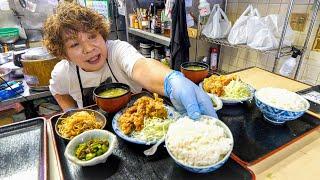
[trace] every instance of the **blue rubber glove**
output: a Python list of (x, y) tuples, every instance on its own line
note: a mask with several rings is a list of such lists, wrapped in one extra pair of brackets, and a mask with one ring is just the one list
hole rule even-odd
[(181, 72), (176, 71), (172, 71), (169, 75), (167, 75), (164, 82), (164, 86), (165, 96), (169, 97), (171, 101), (177, 110), (181, 113), (187, 112), (188, 116), (193, 119), (198, 119), (201, 114), (212, 116), (217, 118), (217, 115), (214, 109), (211, 101), (209, 96), (195, 84), (184, 76)]
[(72, 107), (68, 108), (65, 110), (64, 109), (64, 113), (74, 110), (78, 109), (78, 107)]

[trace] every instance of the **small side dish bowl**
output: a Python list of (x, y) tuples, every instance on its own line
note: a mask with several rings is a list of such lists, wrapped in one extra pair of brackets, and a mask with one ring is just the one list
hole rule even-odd
[[(121, 83), (108, 83), (95, 88), (93, 92), (95, 100), (99, 108), (100, 108), (104, 111), (109, 113), (113, 113), (117, 112), (122, 108), (126, 106), (130, 99), (131, 95), (130, 88), (128, 85)], [(120, 89), (125, 90), (125, 93), (119, 94), (121, 95), (116, 95), (111, 97), (101, 96), (101, 93), (105, 92), (112, 89)]]
[[(268, 88), (262, 88), (255, 92), (255, 102), (257, 106), (267, 121), (273, 124), (279, 125), (283, 124), (288, 121), (294, 120), (302, 116), (305, 112), (305, 111), (309, 109), (310, 105), (308, 101), (300, 95), (296, 93), (288, 91), (284, 89), (266, 87)], [(297, 106), (301, 106), (298, 109)]]
[(205, 64), (206, 63), (196, 62), (184, 62), (186, 63), (182, 63), (180, 69), (181, 71), (185, 76), (186, 77), (192, 81), (197, 84), (204, 80), (208, 75), (209, 71), (209, 65)]
[[(212, 120), (217, 126), (221, 127), (224, 131), (223, 133), (231, 140), (230, 147), (228, 151), (221, 159), (214, 163), (209, 165), (203, 166), (198, 166), (190, 165), (184, 162), (174, 155), (174, 154), (170, 148), (169, 135), (170, 137), (170, 129), (173, 124), (170, 127), (165, 139), (165, 143), (167, 150), (169, 154), (178, 165), (187, 170), (196, 173), (208, 173), (216, 170), (222, 166), (223, 166), (230, 156), (231, 153), (233, 148), (234, 142), (233, 136), (230, 130), (227, 125), (226, 125), (220, 120), (210, 116), (202, 115), (201, 118), (204, 119)], [(181, 151), (180, 158), (183, 158), (183, 156), (187, 156), (188, 152), (185, 150), (186, 151)], [(212, 154), (206, 154), (206, 156), (215, 156), (216, 152)], [(185, 144), (185, 146), (189, 146), (190, 148), (190, 144)], [(210, 159), (204, 157), (200, 159)], [(217, 142), (214, 146), (218, 146)], [(199, 151), (198, 147), (195, 151)], [(218, 148), (223, 149), (223, 146)], [(198, 159), (194, 157), (193, 157), (192, 159)], [(176, 138), (175, 141), (179, 141)], [(180, 148), (184, 148), (182, 147), (180, 146)]]
[[(92, 166), (97, 164), (106, 162), (107, 158), (109, 157), (117, 146), (118, 142), (116, 136), (112, 133), (108, 131), (104, 130), (94, 129), (95, 130), (90, 130), (83, 133), (72, 139), (68, 144), (65, 150), (64, 154), (67, 159), (76, 164), (80, 166)], [(107, 151), (101, 155), (93, 158), (87, 161), (81, 160), (80, 160), (75, 156), (75, 152), (78, 145), (89, 141), (93, 139), (104, 139), (108, 141), (109, 143), (109, 147)]]
[(55, 125), (55, 130), (58, 135), (59, 136), (64, 139), (67, 140), (72, 140), (69, 138), (67, 138), (63, 136), (62, 135), (59, 131), (58, 129), (58, 125), (60, 125), (63, 118), (65, 118), (69, 117), (74, 114), (78, 112), (80, 112), (85, 111), (89, 113), (89, 114), (94, 113), (95, 117), (97, 121), (102, 122), (102, 126), (101, 128), (102, 130), (105, 126), (107, 121), (105, 116), (99, 112), (94, 110), (88, 109), (74, 109), (69, 111), (68, 111), (61, 115), (57, 121)]

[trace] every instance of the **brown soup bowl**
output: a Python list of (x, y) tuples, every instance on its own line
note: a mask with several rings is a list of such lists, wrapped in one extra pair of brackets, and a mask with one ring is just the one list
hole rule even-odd
[[(208, 75), (209, 71), (209, 67), (207, 64), (199, 62), (186, 62), (181, 64), (181, 68), (180, 69), (181, 71), (185, 76), (186, 77), (192, 81), (197, 84), (204, 80)], [(191, 67), (198, 67), (202, 69), (188, 69)]]
[[(98, 107), (104, 111), (109, 113), (113, 113), (117, 112), (122, 108), (126, 106), (129, 101), (131, 97), (130, 87), (128, 85), (121, 83), (107, 83), (109, 84), (100, 85), (99, 87), (95, 88), (93, 92), (96, 103)], [(109, 89), (113, 89), (111, 88), (121, 88), (126, 90), (128, 91), (124, 94), (119, 96), (111, 97), (105, 97), (99, 96), (99, 94)]]

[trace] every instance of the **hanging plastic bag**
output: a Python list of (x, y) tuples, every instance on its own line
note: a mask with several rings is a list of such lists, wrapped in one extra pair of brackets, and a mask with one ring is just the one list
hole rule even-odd
[(260, 17), (260, 15), (257, 9), (254, 9), (254, 12), (255, 16), (250, 18), (250, 19), (247, 23), (247, 34), (248, 32), (247, 45), (250, 47), (254, 49), (265, 50), (272, 49), (277, 43), (277, 41), (275, 37), (268, 26), (268, 23), (266, 23), (265, 18)]
[[(277, 48), (279, 45), (281, 35), (284, 23), (284, 18), (278, 15), (268, 15), (268, 16), (261, 18), (253, 18), (249, 21), (248, 22), (247, 26), (248, 32), (248, 42), (247, 40), (248, 46), (249, 46), (254, 49), (263, 50), (269, 50)], [(283, 46), (291, 46), (291, 45), (293, 38), (293, 32), (290, 26), (288, 26), (285, 37), (283, 42)]]
[[(282, 31), (284, 27), (285, 17), (277, 14), (272, 14), (265, 17), (265, 21), (268, 26), (269, 27), (271, 32), (273, 32), (273, 33), (275, 37), (278, 41), (276, 48), (277, 48), (278, 45), (281, 37)], [(294, 32), (291, 27), (290, 24), (289, 22), (286, 31), (285, 38), (284, 36), (283, 46), (291, 46), (293, 42), (294, 38)]]
[(255, 33), (254, 36), (254, 40), (250, 42), (248, 42), (248, 46), (254, 49), (263, 50), (268, 50), (276, 48), (278, 43), (277, 44), (278, 40), (275, 37), (273, 33), (267, 28), (262, 28), (262, 29)]
[(206, 37), (215, 39), (219, 38), (223, 38), (227, 36), (231, 28), (231, 23), (228, 19), (226, 15), (220, 7), (219, 4), (215, 4), (211, 12), (207, 23), (204, 27), (202, 32)]
[(258, 32), (264, 28), (265, 28), (266, 25), (262, 17), (261, 19), (260, 14), (257, 9), (254, 9), (253, 12), (253, 16), (248, 20), (246, 25), (247, 39), (247, 44), (248, 44), (252, 43), (255, 39), (257, 37), (255, 37), (257, 33)]
[(230, 44), (245, 44), (247, 41), (248, 34), (247, 31), (247, 23), (254, 15), (254, 10), (252, 5), (250, 4), (247, 8), (237, 20), (231, 29), (228, 38), (228, 40)]

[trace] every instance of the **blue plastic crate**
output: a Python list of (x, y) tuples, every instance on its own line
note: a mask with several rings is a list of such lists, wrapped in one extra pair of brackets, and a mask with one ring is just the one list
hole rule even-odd
[(9, 82), (0, 84), (0, 101), (3, 101), (16, 96), (24, 92), (23, 84), (20, 82), (11, 81)]

